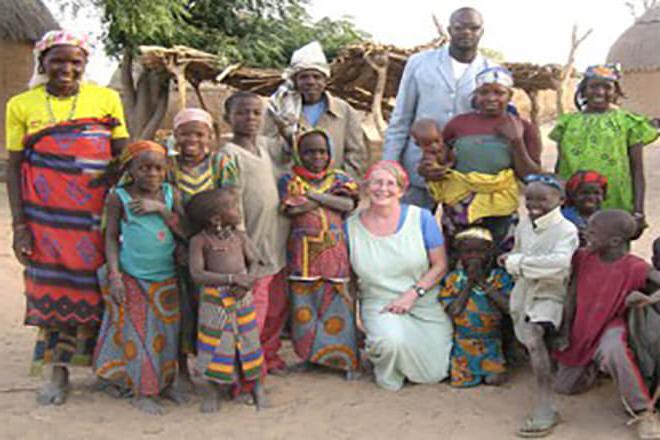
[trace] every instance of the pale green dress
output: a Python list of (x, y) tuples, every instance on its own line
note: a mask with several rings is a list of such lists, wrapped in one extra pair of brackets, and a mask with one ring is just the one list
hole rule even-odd
[(420, 279), (430, 266), (420, 223), (421, 209), (411, 205), (403, 225), (396, 233), (386, 236), (378, 236), (369, 232), (361, 222), (358, 213), (347, 219), (347, 225), (351, 265), (358, 279), (361, 318), (367, 332), (366, 353), (373, 364), (377, 384), (383, 388), (395, 391), (400, 389), (406, 380), (417, 383), (435, 383), (447, 378), (452, 341), (452, 327), (451, 322), (437, 300), (438, 286), (434, 288), (416, 302), (410, 313), (403, 315), (381, 313), (381, 309)]

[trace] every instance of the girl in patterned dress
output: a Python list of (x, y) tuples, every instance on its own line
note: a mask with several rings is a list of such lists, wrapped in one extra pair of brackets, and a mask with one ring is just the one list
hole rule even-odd
[[(209, 151), (213, 137), (213, 118), (207, 111), (197, 108), (186, 108), (177, 113), (173, 123), (176, 155), (171, 159), (170, 175), (168, 180), (179, 190), (184, 207), (195, 194), (218, 187), (221, 179), (221, 172), (227, 159), (225, 155)], [(188, 392), (193, 390), (187, 361), (189, 355), (196, 355), (197, 331), (197, 313), (199, 305), (199, 294), (198, 289), (192, 281), (187, 268), (179, 266), (179, 274), (181, 302), (181, 332), (179, 366), (179, 378), (183, 389)]]
[(312, 130), (299, 135), (293, 149), (294, 165), (291, 172), (282, 177), (279, 182), (282, 210), (291, 220), (287, 251), (290, 296), (292, 304), (292, 339), (295, 350), (306, 366), (312, 363), (346, 371), (349, 380), (358, 366), (358, 355), (353, 302), (348, 294), (349, 266), (348, 255), (343, 226), (344, 216), (355, 208), (358, 197), (358, 185), (343, 172), (332, 167), (331, 148), (329, 136), (323, 130)]
[(445, 306), (447, 314), (452, 317), (454, 330), (450, 372), (450, 385), (457, 387), (472, 387), (483, 383), (489, 385), (499, 385), (506, 380), (505, 361), (502, 346), (502, 330), (503, 318), (508, 312), (509, 295), (513, 285), (512, 277), (503, 269), (494, 266), (495, 249), (492, 234), (485, 228), (473, 227), (456, 234), (455, 239), (461, 268), (451, 272), (442, 280), (438, 300)]
[(602, 207), (623, 209), (634, 215), (638, 224), (639, 233), (646, 227), (644, 205), (645, 183), (643, 171), (643, 147), (658, 138), (657, 130), (647, 117), (634, 114), (616, 106), (617, 101), (623, 94), (620, 84), (621, 74), (617, 65), (599, 65), (589, 67), (585, 73), (576, 93), (575, 100), (579, 112), (561, 115), (555, 127), (548, 136), (558, 144), (558, 155), (555, 172), (563, 179), (568, 179), (579, 170), (594, 170), (606, 177), (610, 185)]
[(100, 284), (106, 306), (94, 358), (95, 373), (123, 394), (133, 393), (133, 406), (148, 414), (162, 414), (163, 409), (157, 398), (161, 396), (179, 403), (184, 400), (173, 386), (177, 370), (180, 314), (175, 265), (175, 235), (183, 237), (179, 196), (175, 189), (165, 181), (167, 164), (165, 147), (150, 141), (138, 141), (128, 146), (121, 159), (128, 173), (109, 195), (106, 202), (107, 221), (105, 235), (107, 263), (99, 272)]

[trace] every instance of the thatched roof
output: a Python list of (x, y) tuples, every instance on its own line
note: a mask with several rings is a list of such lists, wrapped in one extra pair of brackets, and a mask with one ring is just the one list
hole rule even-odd
[(626, 30), (613, 45), (610, 50), (607, 57), (608, 62), (616, 62), (621, 64), (625, 72), (656, 70), (660, 69), (660, 52), (657, 44), (660, 39), (660, 5), (649, 10), (638, 19), (635, 24)]
[(0, 0), (0, 40), (27, 41), (37, 41), (48, 31), (61, 28), (60, 27), (48, 9), (41, 0)]

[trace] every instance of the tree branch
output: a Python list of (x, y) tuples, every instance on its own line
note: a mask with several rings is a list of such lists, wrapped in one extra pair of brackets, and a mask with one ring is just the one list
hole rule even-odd
[(154, 111), (152, 115), (142, 131), (140, 138), (143, 139), (153, 139), (161, 123), (167, 112), (169, 99), (169, 79), (167, 83), (162, 85), (160, 91), (157, 102), (156, 100)]
[(133, 55), (131, 50), (128, 47), (124, 49), (121, 65), (121, 79), (122, 87), (127, 105), (132, 108), (135, 108), (136, 98), (136, 93), (134, 79), (132, 70), (133, 64)]
[(569, 80), (574, 67), (576, 52), (578, 48), (588, 37), (594, 30), (590, 29), (581, 36), (578, 36), (578, 25), (576, 24), (572, 27), (571, 40), (571, 47), (568, 54), (567, 61), (560, 74), (560, 79), (556, 91), (556, 102), (557, 114), (558, 116), (564, 113), (563, 102), (564, 91)]

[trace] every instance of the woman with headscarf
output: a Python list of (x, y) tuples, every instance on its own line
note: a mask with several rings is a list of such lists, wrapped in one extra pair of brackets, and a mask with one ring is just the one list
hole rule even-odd
[(299, 135), (293, 147), (294, 165), (291, 172), (282, 177), (279, 182), (281, 206), (284, 214), (290, 218), (291, 224), (287, 247), (287, 268), (290, 298), (292, 305), (292, 342), (297, 355), (304, 361), (303, 368), (316, 364), (345, 371), (347, 379), (351, 378), (358, 365), (358, 352), (356, 331), (352, 301), (348, 293), (350, 271), (343, 224), (345, 215), (354, 209), (359, 198), (358, 186), (348, 175), (334, 167), (331, 156), (331, 142), (329, 136), (321, 130), (315, 129)]
[(608, 179), (608, 191), (603, 203), (603, 208), (618, 208), (632, 213), (638, 224), (638, 234), (646, 227), (644, 203), (645, 183), (643, 164), (643, 147), (657, 139), (659, 133), (647, 117), (634, 114), (616, 106), (619, 98), (624, 96), (620, 85), (621, 73), (618, 65), (592, 65), (587, 69), (575, 95), (575, 103), (579, 112), (561, 115), (548, 137), (557, 142), (558, 152), (556, 171), (561, 178), (568, 179), (577, 171), (586, 169), (597, 171)]
[(100, 227), (100, 219), (108, 184), (102, 176), (112, 158), (120, 153), (128, 137), (120, 97), (115, 91), (83, 81), (83, 75), (90, 52), (88, 41), (67, 31), (50, 31), (35, 46), (35, 72), (29, 84), (29, 90), (11, 98), (7, 104), (6, 119), (7, 148), (9, 152), (8, 189), (12, 216), (13, 248), (17, 258), (25, 267), (25, 283), (27, 303), (26, 324), (40, 328), (34, 354), (34, 365), (37, 370), (45, 363), (53, 366), (51, 379), (38, 393), (37, 401), (42, 404), (61, 404), (65, 401), (69, 383), (69, 365), (90, 365), (98, 327), (101, 321), (103, 306), (95, 271), (104, 263), (103, 242)]
[(281, 142), (282, 148), (288, 149), (287, 145), (294, 139), (296, 134), (313, 128), (322, 129), (327, 133), (332, 141), (335, 166), (355, 178), (361, 177), (367, 157), (361, 125), (361, 116), (345, 101), (332, 95), (326, 90), (331, 72), (322, 48), (316, 40), (293, 52), (290, 64), (283, 74), (284, 82), (271, 97), (268, 104), (268, 110), (265, 116), (264, 133), (270, 137), (277, 137), (280, 133), (290, 142)]
[(540, 171), (541, 140), (538, 131), (532, 124), (513, 114), (509, 105), (513, 92), (513, 78), (508, 70), (498, 66), (485, 69), (477, 75), (473, 101), (475, 111), (457, 116), (448, 122), (443, 131), (444, 142), (452, 149), (455, 160), (451, 167), (439, 167), (425, 160), (420, 166), (420, 173), (427, 181), (431, 194), (436, 201), (444, 204), (442, 221), (445, 234), (449, 239), (451, 252), (451, 237), (470, 226), (478, 225), (487, 228), (493, 235), (496, 245), (500, 252), (511, 249), (513, 236), (512, 231), (516, 222), (519, 194), (518, 181), (527, 175)]
[(374, 368), (376, 383), (385, 389), (395, 391), (400, 389), (406, 380), (417, 383), (436, 383), (447, 377), (452, 340), (452, 328), (451, 321), (437, 302), (438, 282), (448, 270), (443, 236), (431, 212), (413, 205), (399, 203), (409, 184), (408, 175), (397, 161), (381, 161), (371, 166), (365, 177), (368, 207), (351, 216), (346, 222), (351, 266), (358, 282), (360, 315), (366, 335), (366, 352)]

